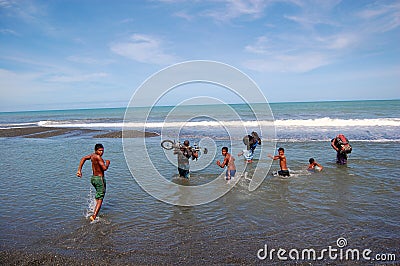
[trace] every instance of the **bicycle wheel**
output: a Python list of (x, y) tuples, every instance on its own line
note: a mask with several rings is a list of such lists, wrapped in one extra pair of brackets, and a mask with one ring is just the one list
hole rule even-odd
[(171, 140), (163, 140), (161, 143), (161, 147), (167, 150), (169, 150), (173, 149), (174, 145), (174, 142)]

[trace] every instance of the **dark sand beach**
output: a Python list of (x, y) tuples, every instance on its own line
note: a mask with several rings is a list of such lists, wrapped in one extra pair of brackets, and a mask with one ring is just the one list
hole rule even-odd
[(86, 135), (91, 136), (95, 138), (122, 138), (122, 135), (127, 138), (150, 137), (158, 136), (159, 134), (152, 132), (146, 132), (135, 130), (125, 130), (123, 135), (122, 131), (117, 131), (97, 130), (93, 129), (71, 128), (40, 127), (26, 127), (24, 128), (14, 128), (0, 129), (0, 137), (13, 137), (36, 138), (47, 138), (59, 136), (69, 136)]
[(122, 138), (122, 136), (125, 138), (131, 138), (148, 137), (152, 137), (159, 136), (159, 134), (154, 132), (144, 132), (136, 130), (127, 130), (123, 132), (121, 131), (113, 131), (111, 132), (98, 134), (93, 137), (96, 138)]

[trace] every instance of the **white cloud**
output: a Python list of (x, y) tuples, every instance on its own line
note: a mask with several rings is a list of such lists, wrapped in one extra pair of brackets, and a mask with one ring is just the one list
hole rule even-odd
[(249, 59), (246, 63), (251, 69), (268, 72), (306, 72), (331, 63), (340, 58), (345, 54), (356, 48), (360, 41), (360, 37), (356, 34), (339, 33), (327, 36), (311, 35), (307, 35), (305, 32), (301, 31), (297, 33), (285, 34), (278, 34), (270, 36), (259, 36), (253, 44), (248, 44), (243, 50), (258, 57), (256, 60)]
[(0, 0), (0, 7), (5, 8), (11, 8), (13, 5), (12, 1), (6, 0)]
[(393, 30), (400, 27), (400, 2), (394, 2), (393, 4), (387, 5), (380, 5), (367, 8), (357, 13), (358, 17), (364, 20), (365, 26), (369, 32), (385, 32)]
[(283, 0), (282, 2), (288, 2), (293, 5), (298, 7), (298, 11), (296, 13), (282, 14), (283, 18), (295, 23), (306, 29), (314, 29), (317, 25), (321, 25), (338, 26), (336, 19), (332, 19), (332, 12), (337, 5), (342, 1), (340, 0), (326, 0), (322, 1), (314, 0), (289, 0), (287, 1)]
[(354, 36), (350, 34), (338, 34), (325, 37), (314, 36), (316, 37), (309, 36), (305, 40), (300, 36), (292, 35), (290, 39), (288, 36), (279, 36), (275, 39), (262, 36), (257, 39), (254, 44), (250, 44), (245, 47), (245, 51), (258, 57), (256, 60), (248, 60), (245, 65), (252, 69), (263, 72), (307, 72), (329, 64), (339, 59), (356, 48), (359, 43), (358, 36)]
[(330, 63), (331, 63), (331, 59), (325, 55), (320, 53), (302, 53), (304, 54), (292, 55), (281, 55), (273, 56), (261, 59), (248, 60), (244, 62), (244, 66), (252, 70), (260, 72), (271, 72), (288, 73), (286, 72), (303, 73), (308, 72)]
[(130, 41), (122, 42), (118, 42), (111, 44), (110, 48), (113, 52), (117, 54), (139, 62), (146, 63), (151, 63), (163, 65), (166, 64), (171, 64), (176, 62), (179, 60), (175, 56), (165, 53), (162, 46), (163, 42), (159, 39), (155, 37), (147, 35), (137, 34), (131, 36)]
[(18, 1), (13, 1), (1, 0), (0, 2), (0, 6), (4, 8), (7, 13), (6, 12), (7, 15), (15, 17), (24, 21), (27, 23), (37, 23), (41, 17), (45, 16), (47, 8), (41, 2), (39, 7), (38, 3), (34, 3), (30, 1), (26, 1), (22, 2)]
[(68, 59), (67, 60), (72, 62), (85, 64), (92, 65), (107, 65), (113, 63), (113, 60), (102, 59), (98, 59), (89, 57), (79, 56), (70, 56), (66, 58)]
[(194, 19), (194, 16), (187, 13), (188, 12), (181, 11), (179, 11), (173, 14), (175, 15), (173, 16), (177, 17), (182, 18), (188, 21), (190, 21)]
[(264, 72), (295, 72), (300, 73), (307, 72), (332, 63), (342, 59), (345, 55), (356, 51), (361, 47), (366, 45), (365, 41), (369, 33), (364, 31), (360, 21), (351, 17), (349, 19), (332, 14), (334, 7), (338, 5), (340, 1), (324, 1), (311, 4), (307, 1), (299, 1), (291, 2), (301, 8), (297, 14), (290, 15), (283, 15), (283, 17), (300, 26), (284, 31), (268, 30), (266, 34), (258, 37), (255, 41), (245, 46), (244, 50), (251, 55), (257, 56), (257, 59), (250, 59), (246, 61), (245, 65), (252, 69)]
[(52, 82), (62, 82), (66, 83), (75, 82), (94, 81), (97, 81), (102, 78), (110, 76), (108, 74), (103, 72), (98, 72), (100, 73), (93, 73), (82, 75), (56, 75), (47, 79), (47, 81)]
[(260, 36), (262, 37), (258, 37), (255, 43), (255, 44), (248, 45), (245, 47), (245, 51), (250, 53), (259, 54), (266, 54), (271, 52), (270, 50), (271, 48), (268, 43), (269, 41), (267, 37), (265, 36)]
[(208, 10), (204, 12), (205, 15), (213, 18), (218, 21), (226, 21), (237, 18), (243, 16), (249, 16), (254, 18), (258, 18), (262, 16), (264, 12), (265, 7), (272, 1), (258, 0), (225, 0), (217, 2), (224, 2), (225, 4), (223, 8), (219, 9)]
[(378, 5), (369, 7), (359, 12), (358, 11), (358, 16), (365, 19), (370, 19), (378, 17), (384, 15), (398, 12), (400, 7), (400, 4), (398, 3), (393, 2), (393, 4), (389, 5)]
[(317, 36), (316, 41), (320, 43), (320, 49), (337, 50), (342, 50), (354, 47), (360, 42), (359, 39), (362, 38), (359, 34), (355, 33), (350, 34), (342, 33), (341, 34), (337, 34), (325, 37), (318, 37)]
[(18, 36), (20, 36), (20, 34), (19, 34), (13, 30), (9, 29), (0, 29), (0, 33), (3, 34)]
[(130, 18), (125, 18), (127, 19), (123, 19), (120, 21), (118, 22), (121, 24), (131, 23), (134, 22), (134, 19)]

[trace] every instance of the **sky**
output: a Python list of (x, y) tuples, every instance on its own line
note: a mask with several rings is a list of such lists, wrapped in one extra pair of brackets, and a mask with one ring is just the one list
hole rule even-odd
[[(286, 102), (400, 99), (400, 1), (336, 0), (205, 0), (201, 1), (167, 0), (132, 1), (80, 0), (34, 1), (0, 0), (0, 111), (126, 107), (136, 89), (152, 75), (171, 65), (192, 60), (211, 60), (231, 65), (250, 77), (259, 87), (269, 102)], [(199, 87), (186, 96), (182, 88), (163, 100), (163, 104), (172, 105), (194, 94), (214, 96), (233, 104), (239, 99), (221, 90)]]

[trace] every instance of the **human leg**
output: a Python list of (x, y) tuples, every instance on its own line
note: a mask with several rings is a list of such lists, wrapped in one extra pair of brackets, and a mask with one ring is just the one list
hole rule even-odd
[(91, 221), (95, 220), (99, 212), (102, 205), (103, 199), (96, 199), (96, 204), (93, 215), (91, 217), (90, 215), (90, 219)]
[(93, 185), (96, 190), (95, 201), (96, 199), (96, 204), (93, 215), (89, 217), (91, 221), (95, 220), (99, 212), (102, 205), (103, 200), (106, 192), (106, 183), (104, 177), (98, 176), (92, 176), (91, 180), (91, 184)]

